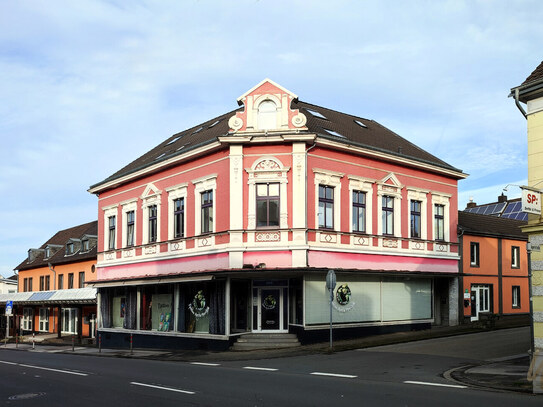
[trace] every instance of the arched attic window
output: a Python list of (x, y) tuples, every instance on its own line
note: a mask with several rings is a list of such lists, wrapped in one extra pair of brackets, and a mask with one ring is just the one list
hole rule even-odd
[(262, 130), (275, 129), (277, 128), (277, 118), (276, 120), (277, 112), (277, 106), (273, 101), (269, 100), (265, 100), (259, 105), (258, 110), (258, 129)]

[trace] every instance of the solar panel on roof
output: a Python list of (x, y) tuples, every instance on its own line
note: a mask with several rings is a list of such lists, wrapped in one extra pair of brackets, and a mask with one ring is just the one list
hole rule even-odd
[(306, 108), (307, 111), (314, 116), (320, 118), (327, 120), (327, 118), (325, 116), (318, 112), (311, 109)]

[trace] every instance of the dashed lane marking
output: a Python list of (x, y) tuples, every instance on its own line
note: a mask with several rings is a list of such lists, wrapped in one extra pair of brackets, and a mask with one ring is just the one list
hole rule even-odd
[(357, 376), (356, 375), (338, 374), (334, 373), (318, 372), (312, 372), (311, 375), (324, 376), (336, 377), (343, 378), (357, 378)]
[(444, 387), (455, 388), (459, 388), (464, 389), (469, 387), (466, 386), (459, 385), (455, 385), (436, 383), (428, 382), (412, 381), (404, 381), (405, 384), (423, 385), (430, 386)]
[(218, 363), (214, 363), (198, 362), (191, 362), (189, 363), (193, 365), (208, 366), (220, 366), (220, 364)]
[(22, 367), (37, 369), (43, 370), (60, 373), (76, 375), (81, 376), (88, 376), (88, 374), (84, 373), (66, 370), (56, 369), (38, 366), (16, 363), (4, 361), (0, 361), (0, 363), (11, 365), (14, 365)]
[(169, 391), (176, 392), (193, 395), (197, 393), (190, 391), (161, 386), (143, 383), (137, 382), (130, 382), (130, 384), (139, 386), (152, 388)]
[(278, 371), (278, 369), (274, 368), (256, 367), (246, 366), (248, 367), (243, 367), (243, 369), (253, 370), (268, 371)]

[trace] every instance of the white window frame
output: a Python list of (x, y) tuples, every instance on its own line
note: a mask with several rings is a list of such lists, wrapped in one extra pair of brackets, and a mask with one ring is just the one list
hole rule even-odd
[(217, 175), (216, 173), (190, 181), (194, 184), (194, 200), (195, 204), (194, 206), (195, 214), (194, 212), (195, 226), (195, 235), (197, 236), (202, 234), (201, 229), (201, 208), (202, 202), (201, 197), (203, 192), (211, 190), (213, 194), (213, 202), (212, 211), (213, 221), (212, 230), (208, 233), (215, 233), (217, 222), (216, 214), (217, 200)]
[[(69, 334), (77, 334), (78, 323), (79, 319), (78, 310), (77, 308), (61, 308), (61, 332)], [(67, 325), (69, 330), (65, 330), (66, 325), (65, 320), (67, 316), (69, 322)]]
[(290, 168), (283, 165), (281, 161), (275, 157), (271, 156), (263, 156), (256, 160), (250, 168), (244, 169), (248, 174), (248, 229), (253, 230), (257, 229), (256, 224), (256, 185), (262, 183), (280, 183), (279, 200), (280, 205), (279, 212), (279, 228), (284, 229), (288, 228), (288, 201), (287, 190), (288, 180), (287, 175)]
[(48, 332), (49, 330), (49, 325), (50, 311), (48, 307), (41, 307), (39, 310), (39, 331), (42, 332)]
[[(277, 103), (270, 99), (265, 99), (258, 104), (257, 111), (257, 126), (258, 130), (274, 130), (278, 128), (277, 121), (278, 111), (278, 107)], [(268, 105), (272, 105), (276, 108), (274, 110), (262, 111), (262, 108)]]
[[(149, 183), (141, 197), (142, 203), (142, 211), (143, 215), (142, 226), (142, 241), (144, 245), (151, 244), (151, 245), (158, 244), (161, 240), (161, 191), (155, 186), (151, 183)], [(157, 238), (155, 242), (150, 242), (149, 237), (149, 208), (155, 204), (157, 208)]]
[(24, 307), (23, 310), (23, 316), (21, 320), (22, 328), (23, 331), (32, 331), (33, 329), (33, 308), (29, 307)]
[(432, 239), (436, 241), (435, 218), (436, 213), (435, 211), (436, 205), (442, 205), (444, 213), (443, 215), (444, 229), (444, 237), (443, 242), (450, 242), (450, 199), (452, 195), (439, 193), (440, 192), (432, 192)]
[[(137, 245), (137, 199), (132, 200), (121, 203), (122, 209), (122, 247), (124, 248), (129, 247), (133, 247)], [(133, 245), (127, 245), (128, 232), (127, 219), (127, 215), (129, 211), (134, 211), (134, 240)]]
[[(394, 174), (390, 173), (383, 179), (377, 183), (378, 212), (377, 221), (378, 221), (377, 234), (384, 238), (397, 237), (401, 237), (402, 224), (401, 213), (402, 194), (401, 193), (403, 187)], [(382, 219), (383, 215), (382, 204), (382, 200), (385, 195), (393, 198), (394, 230), (392, 235), (383, 235), (383, 223)], [(388, 182), (389, 180), (392, 184)]]
[[(407, 197), (409, 206), (408, 209), (409, 214), (408, 221), (410, 224), (411, 214), (411, 201), (417, 201), (421, 202), (421, 211), (420, 215), (421, 227), (421, 237), (416, 239), (423, 240), (427, 240), (427, 221), (428, 223), (427, 215), (428, 209), (427, 204), (428, 202), (427, 195), (430, 191), (415, 188), (407, 187)], [(413, 236), (411, 236), (411, 228), (409, 223), (408, 228), (408, 237), (413, 240)]]
[(333, 229), (320, 229), (324, 232), (332, 230), (335, 231), (340, 231), (341, 227), (341, 180), (346, 174), (326, 169), (313, 168), (314, 177), (315, 192), (315, 229), (319, 229), (319, 187), (322, 185), (334, 188), (334, 195), (333, 199), (334, 203), (334, 210)]
[(185, 210), (184, 215), (184, 229), (183, 233), (185, 238), (187, 235), (187, 189), (188, 183), (185, 183), (164, 189), (168, 194), (168, 240), (175, 240), (175, 226), (174, 211), (175, 207), (174, 202), (178, 199), (184, 199)]
[(511, 246), (511, 268), (515, 268), (516, 269), (520, 268), (520, 247), (518, 246)]
[(479, 242), (471, 241), (470, 244), (470, 266), (475, 267), (479, 267), (480, 265), (480, 244)]
[(352, 215), (353, 211), (353, 192), (356, 191), (364, 192), (366, 194), (365, 215), (365, 234), (373, 234), (372, 226), (373, 196), (373, 185), (376, 181), (352, 175), (348, 175), (349, 183), (349, 232), (362, 233), (353, 231), (353, 219)]
[[(104, 213), (104, 245), (103, 249), (106, 253), (106, 251), (115, 250), (117, 247), (117, 241), (119, 225), (118, 224), (118, 206), (116, 203), (115, 205), (103, 208), (102, 209)], [(115, 240), (113, 249), (110, 249), (109, 234), (109, 218), (115, 216), (116, 218), (115, 236)]]

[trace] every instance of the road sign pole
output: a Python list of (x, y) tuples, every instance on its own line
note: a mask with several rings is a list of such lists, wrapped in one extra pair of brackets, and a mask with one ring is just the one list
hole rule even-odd
[(333, 291), (336, 285), (336, 276), (334, 270), (329, 270), (327, 275), (326, 278), (326, 287), (329, 291), (330, 309), (330, 351), (332, 351), (333, 344), (332, 331), (332, 324), (333, 326), (332, 315)]

